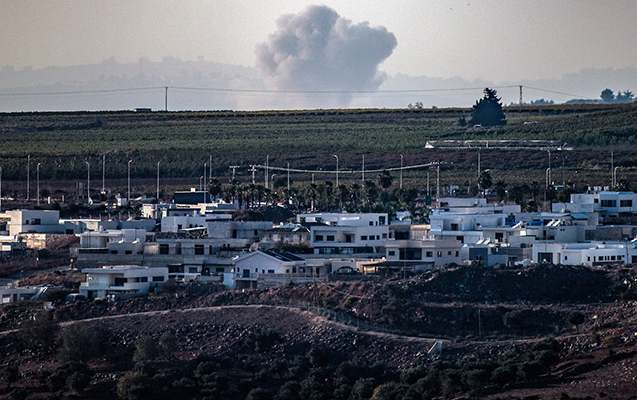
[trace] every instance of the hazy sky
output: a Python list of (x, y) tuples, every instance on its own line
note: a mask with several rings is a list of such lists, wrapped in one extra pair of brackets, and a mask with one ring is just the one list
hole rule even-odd
[(312, 4), (323, 4), (332, 8), (342, 17), (356, 24), (367, 21), (371, 27), (382, 26), (395, 35), (397, 45), (390, 56), (380, 66), (380, 70), (390, 74), (402, 73), (417, 76), (479, 78), (497, 82), (559, 77), (586, 68), (608, 68), (637, 67), (637, 45), (635, 23), (637, 0), (376, 0), (324, 1), (314, 2), (299, 0), (40, 0), (4, 1), (0, 18), (0, 65), (40, 68), (51, 65), (63, 66), (96, 63), (113, 56), (119, 62), (137, 61), (141, 57), (157, 60), (169, 56), (185, 60), (196, 60), (200, 55), (209, 61), (252, 66), (256, 64), (255, 47), (276, 30), (276, 21), (282, 14), (299, 13)]

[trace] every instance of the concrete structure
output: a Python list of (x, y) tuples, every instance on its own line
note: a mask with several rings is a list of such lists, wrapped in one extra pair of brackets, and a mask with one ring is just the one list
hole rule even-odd
[(557, 203), (553, 204), (553, 211), (592, 212), (598, 213), (600, 222), (604, 222), (605, 219), (609, 218), (625, 216), (637, 216), (637, 194), (633, 192), (618, 192), (602, 190), (594, 190), (587, 193), (572, 194), (569, 203)]
[(462, 245), (459, 240), (451, 239), (431, 239), (413, 240), (388, 240), (386, 247), (386, 260), (390, 262), (403, 261), (406, 266), (413, 270), (420, 270), (443, 266), (447, 264), (454, 263), (458, 264), (462, 261), (460, 252)]
[(539, 242), (533, 247), (533, 261), (537, 263), (541, 263), (545, 262), (557, 264), (572, 265), (583, 265), (587, 266), (620, 263), (637, 263), (637, 251), (635, 241), (629, 242), (619, 242), (561, 243)]
[(11, 219), (7, 225), (9, 235), (13, 236), (22, 233), (54, 233), (59, 234), (64, 233), (64, 226), (60, 224), (59, 211), (55, 210), (15, 210), (13, 211), (7, 211), (3, 214)]
[(261, 248), (274, 246), (283, 244), (300, 246), (305, 245), (309, 246), (311, 242), (311, 233), (310, 229), (300, 224), (287, 224), (278, 226), (262, 231), (260, 243)]
[(385, 250), (385, 245), (389, 237), (388, 215), (384, 213), (360, 213), (356, 214), (319, 213), (315, 214), (298, 214), (297, 223), (310, 223), (311, 237), (310, 245), (314, 250), (315, 254), (354, 254), (371, 256), (383, 254)]
[(147, 294), (152, 289), (168, 280), (168, 268), (153, 268), (145, 266), (127, 265), (121, 265), (117, 266), (105, 266), (101, 268), (86, 268), (81, 271), (87, 274), (87, 280), (80, 285), (80, 294), (84, 295), (87, 299), (102, 298), (111, 295), (130, 295)]
[[(279, 253), (271, 251), (259, 251), (261, 250), (241, 255), (235, 262), (235, 272), (232, 278), (234, 281), (234, 287), (238, 289), (249, 288), (259, 288), (279, 284), (284, 284), (288, 282), (303, 283), (311, 282), (315, 280), (322, 281), (326, 281), (329, 274), (329, 269), (323, 260), (305, 260), (290, 253), (285, 252)], [(224, 283), (227, 287), (230, 282), (224, 279)]]

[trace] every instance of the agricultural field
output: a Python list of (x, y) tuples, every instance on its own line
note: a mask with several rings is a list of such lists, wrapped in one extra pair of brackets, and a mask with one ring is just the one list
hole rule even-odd
[[(161, 178), (175, 189), (198, 185), (205, 164), (212, 155), (214, 177), (225, 183), (232, 177), (231, 165), (236, 165), (236, 179), (240, 184), (251, 181), (250, 165), (264, 165), (268, 156), (270, 167), (316, 170), (316, 180), (333, 180), (336, 167), (334, 155), (338, 155), (341, 182), (360, 180), (363, 155), (366, 170), (399, 169), (401, 153), (405, 167), (441, 161), (441, 185), (476, 185), (478, 149), (425, 149), (428, 140), (549, 140), (568, 144), (574, 150), (552, 153), (552, 179), (557, 185), (569, 180), (577, 187), (611, 184), (612, 165), (619, 167), (618, 174), (634, 185), (637, 181), (633, 167), (636, 158), (632, 145), (637, 139), (637, 105), (589, 105), (506, 108), (507, 126), (492, 128), (462, 126), (461, 120), (470, 118), (470, 109), (348, 110), (326, 110), (263, 112), (233, 112), (229, 111), (136, 113), (132, 112), (24, 113), (0, 114), (0, 164), (5, 192), (24, 197), (29, 154), (31, 179), (35, 182), (36, 165), (40, 164), (40, 177), (43, 187), (61, 189), (87, 178), (87, 160), (90, 164), (90, 177), (96, 187), (101, 185), (103, 155), (105, 162), (104, 176), (109, 188), (120, 190), (126, 185), (128, 160), (131, 160), (131, 178), (134, 184), (153, 186), (159, 161)], [(541, 149), (521, 150), (484, 149), (480, 152), (482, 169), (489, 169), (495, 180), (503, 180), (510, 184), (535, 181), (544, 183), (548, 161), (547, 152)], [(435, 170), (431, 168), (406, 169), (404, 173), (405, 184), (422, 188), (429, 172), (435, 182)], [(292, 173), (292, 182), (311, 181), (311, 173)], [(256, 182), (264, 181), (264, 168), (257, 168)], [(287, 172), (273, 170), (279, 177)], [(611, 165), (611, 150), (615, 156)]]

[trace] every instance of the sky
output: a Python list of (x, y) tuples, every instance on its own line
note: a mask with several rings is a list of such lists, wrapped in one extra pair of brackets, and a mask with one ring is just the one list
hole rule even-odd
[(637, 14), (637, 2), (632, 0), (391, 0), (362, 0), (313, 2), (301, 0), (107, 0), (23, 0), (5, 2), (0, 19), (0, 66), (11, 65), (18, 69), (28, 66), (37, 69), (52, 65), (63, 66), (98, 63), (112, 56), (121, 63), (137, 61), (141, 56), (156, 61), (168, 56), (184, 60), (196, 60), (200, 57), (210, 61), (254, 67), (257, 62), (256, 47), (277, 30), (277, 19), (284, 14), (297, 14), (313, 4), (326, 5), (354, 24), (366, 22), (372, 27), (383, 27), (395, 36), (397, 43), (392, 53), (379, 66), (379, 70), (389, 74), (450, 78), (458, 76), (468, 80), (481, 79), (499, 83), (536, 79), (555, 78), (587, 68), (614, 68), (637, 67), (637, 48), (634, 19)]

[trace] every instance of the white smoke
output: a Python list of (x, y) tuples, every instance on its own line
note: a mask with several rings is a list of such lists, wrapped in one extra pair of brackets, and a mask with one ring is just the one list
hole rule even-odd
[[(356, 24), (339, 16), (336, 11), (326, 6), (311, 6), (299, 13), (281, 16), (277, 21), (277, 30), (268, 37), (268, 41), (257, 46), (256, 51), (258, 68), (268, 86), (274, 89), (284, 91), (357, 91), (377, 89), (387, 76), (383, 73), (378, 71), (378, 67), (393, 51), (397, 44), (395, 36), (383, 27), (370, 27), (367, 22)], [(352, 99), (352, 94), (346, 93), (336, 94), (305, 94), (301, 99), (304, 106), (331, 106), (346, 107)]]

